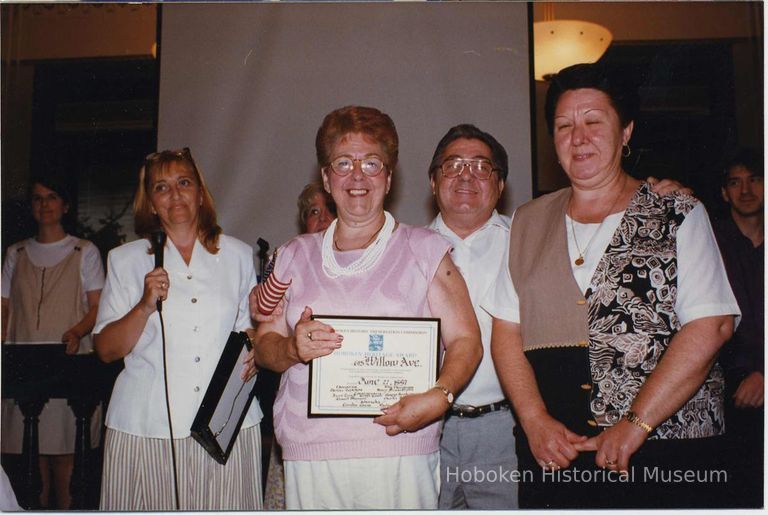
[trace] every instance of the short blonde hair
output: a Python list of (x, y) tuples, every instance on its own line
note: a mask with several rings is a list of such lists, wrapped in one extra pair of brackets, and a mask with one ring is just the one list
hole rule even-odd
[(336, 211), (335, 203), (331, 195), (325, 191), (321, 183), (314, 182), (306, 185), (302, 190), (298, 198), (297, 205), (299, 212), (299, 217), (301, 229), (301, 233), (306, 232), (307, 227), (306, 226), (307, 219), (311, 206), (311, 202), (314, 195), (319, 193), (324, 197), (327, 208), (335, 215)]

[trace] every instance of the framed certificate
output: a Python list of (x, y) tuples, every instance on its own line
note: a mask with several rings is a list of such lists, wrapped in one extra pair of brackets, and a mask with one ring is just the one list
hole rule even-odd
[(314, 359), (309, 364), (309, 392), (308, 417), (351, 416), (374, 417), (382, 414), (382, 408), (395, 403), (404, 395), (425, 392), (434, 385), (438, 373), (440, 349), (440, 320), (429, 318), (405, 318), (314, 315), (313, 319), (328, 324), (345, 337), (341, 348), (328, 355)]

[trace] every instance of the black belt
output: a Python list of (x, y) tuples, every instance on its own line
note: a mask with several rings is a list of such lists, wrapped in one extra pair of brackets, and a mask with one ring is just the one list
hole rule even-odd
[(481, 406), (461, 405), (453, 405), (449, 411), (448, 416), (456, 416), (462, 418), (475, 418), (491, 412), (503, 410), (508, 410), (510, 407), (508, 400), (504, 400), (490, 404)]

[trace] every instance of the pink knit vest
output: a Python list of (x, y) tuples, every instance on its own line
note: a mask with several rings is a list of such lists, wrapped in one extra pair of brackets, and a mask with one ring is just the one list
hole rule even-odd
[[(428, 289), (440, 263), (450, 245), (440, 236), (428, 230), (402, 224), (394, 231), (380, 262), (368, 272), (348, 277), (328, 278), (322, 270), (321, 247), (323, 233), (298, 236), (279, 249), (274, 272), (278, 280), (291, 283), (286, 295), (286, 314), (289, 327), (293, 330), (305, 306), (309, 306), (315, 314), (405, 317), (431, 317), (427, 296)], [(275, 433), (286, 460), (314, 460), (387, 457), (433, 453), (438, 450), (441, 422), (436, 422), (416, 432), (391, 436), (386, 435), (384, 426), (373, 423), (370, 418), (307, 418), (308, 365), (298, 364), (284, 372), (274, 408)], [(337, 260), (343, 267), (360, 256), (362, 250), (335, 253)]]

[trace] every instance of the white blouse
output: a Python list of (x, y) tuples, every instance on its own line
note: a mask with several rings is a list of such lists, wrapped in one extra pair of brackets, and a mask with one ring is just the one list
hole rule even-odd
[[(166, 339), (171, 410), (175, 439), (190, 436), (190, 428), (230, 333), (252, 327), (248, 306), (248, 294), (256, 282), (252, 248), (239, 240), (222, 235), (219, 240), (220, 252), (211, 255), (199, 241), (195, 243), (190, 264), (186, 264), (169, 238), (164, 251), (164, 268), (169, 276), (168, 296), (162, 305)], [(163, 377), (160, 316), (155, 312), (150, 317), (136, 345), (124, 359), (125, 368), (117, 378), (109, 405), (106, 422), (107, 427), (135, 435), (156, 438), (169, 438)], [(107, 280), (102, 294), (94, 333), (99, 333), (108, 324), (123, 317), (141, 300), (145, 275), (154, 268), (154, 256), (147, 253), (149, 242), (143, 238), (117, 248), (109, 253)], [(249, 427), (258, 423), (262, 416), (258, 403), (254, 400), (242, 426)]]
[[(678, 287), (675, 310), (681, 325), (700, 318), (727, 314), (740, 315), (740, 310), (731, 289), (705, 207), (699, 202), (686, 216), (677, 233)], [(607, 216), (602, 224), (585, 224), (573, 222), (580, 249), (585, 252), (583, 265), (576, 265), (575, 261), (579, 254), (574, 239), (570, 216), (565, 218), (570, 263), (577, 283), (582, 292), (586, 292), (592, 277), (624, 214), (624, 211)], [(481, 305), (495, 317), (516, 323), (520, 322), (519, 299), (509, 272), (509, 244), (493, 287), (483, 301)]]

